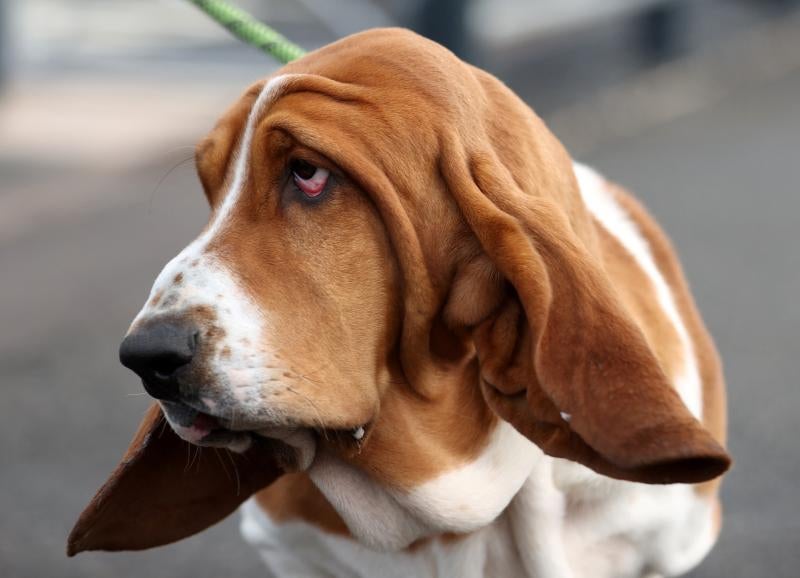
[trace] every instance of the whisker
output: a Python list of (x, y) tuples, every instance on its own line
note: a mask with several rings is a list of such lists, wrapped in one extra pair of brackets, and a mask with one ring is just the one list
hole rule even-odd
[[(328, 363), (324, 363), (320, 366), (310, 371), (305, 372), (305, 375), (312, 375), (330, 366), (333, 362), (333, 359), (326, 362)], [(284, 351), (280, 347), (276, 347), (275, 350), (281, 357), (285, 357)], [(308, 380), (317, 385), (321, 385), (319, 382)], [(298, 373), (298, 372), (291, 371), (297, 375), (302, 375)]]
[(196, 449), (190, 466), (190, 470), (194, 466), (196, 466), (195, 472), (199, 472), (199, 470), (201, 463), (201, 453), (203, 448), (200, 446), (195, 446)]
[(187, 459), (186, 464), (184, 468), (184, 473), (188, 472), (190, 464), (190, 460), (192, 452), (192, 445), (187, 443)]
[[(332, 365), (333, 361), (329, 361), (316, 368), (306, 372), (303, 374), (298, 374), (305, 378), (309, 375), (315, 374), (327, 368)], [(320, 383), (314, 380), (310, 380), (314, 384), (321, 385)]]
[(236, 495), (240, 495), (241, 489), (240, 477), (239, 476), (235, 461), (231, 455), (230, 451), (226, 447), (225, 450), (226, 454), (233, 467), (233, 469), (236, 479), (237, 486)]
[[(286, 384), (287, 391), (303, 399), (314, 411), (316, 415), (315, 420), (325, 440), (329, 441), (329, 436), (320, 411), (316, 404), (305, 394), (297, 390)], [(307, 376), (310, 374), (314, 374), (327, 368), (332, 364), (332, 360), (304, 374), (302, 374), (289, 370), (292, 374), (299, 377), (304, 380), (317, 386), (324, 385)], [(275, 350), (282, 358), (284, 353), (279, 347)]]
[(165, 417), (162, 417), (162, 421), (160, 430), (159, 431), (158, 438), (161, 438), (166, 430), (167, 424), (168, 426), (167, 421)]
[(309, 404), (316, 414), (315, 420), (326, 441), (329, 441), (328, 434), (319, 409), (313, 401), (305, 394), (296, 390), (288, 385), (286, 387), (289, 392), (299, 397)]
[(179, 161), (170, 168), (159, 180), (149, 195), (147, 212), (148, 211), (149, 214), (152, 210), (152, 206), (154, 198), (159, 189), (163, 183), (176, 169), (189, 161), (194, 160), (194, 155), (192, 155)]
[(295, 374), (306, 381), (315, 385), (322, 385), (322, 383), (318, 381), (312, 379), (308, 377), (304, 374)]
[(219, 450), (217, 447), (213, 447), (214, 453), (222, 468), (225, 473), (227, 478), (232, 481), (232, 479), (229, 472), (227, 467), (224, 461), (219, 454)]
[(179, 146), (173, 147), (165, 151), (163, 151), (163, 155), (166, 156), (170, 155), (179, 151), (189, 149), (194, 151), (195, 147), (196, 146), (190, 145), (183, 145)]

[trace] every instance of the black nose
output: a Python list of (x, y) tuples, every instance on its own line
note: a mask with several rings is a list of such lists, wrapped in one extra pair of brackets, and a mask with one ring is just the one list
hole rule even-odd
[(179, 390), (176, 375), (179, 369), (190, 363), (194, 355), (198, 333), (195, 327), (187, 323), (171, 321), (160, 321), (145, 326), (128, 335), (121, 344), (119, 354), (121, 363), (139, 375), (147, 392), (155, 398), (165, 400), (178, 400)]

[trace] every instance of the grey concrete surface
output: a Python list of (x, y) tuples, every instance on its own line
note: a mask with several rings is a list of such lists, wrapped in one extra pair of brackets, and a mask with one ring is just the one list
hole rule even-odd
[[(159, 268), (201, 228), (207, 211), (190, 164), (181, 166), (168, 177), (150, 203), (151, 189), (171, 165), (156, 161), (138, 169), (112, 175), (57, 174), (40, 178), (27, 194), (62, 187), (65, 198), (94, 198), (113, 189), (116, 202), (86, 205), (24, 228), (0, 244), (0, 507), (0, 577), (263, 576), (257, 557), (238, 539), (235, 517), (208, 531), (176, 545), (141, 553), (64, 555), (65, 538), (76, 515), (115, 464), (147, 402), (135, 377), (116, 362), (117, 343), (144, 299)], [(798, 411), (800, 407), (797, 365), (800, 330), (800, 255), (798, 167), (800, 163), (800, 72), (780, 80), (741, 91), (710, 107), (632, 137), (603, 144), (583, 158), (637, 193), (667, 229), (678, 248), (702, 312), (723, 353), (729, 385), (730, 446), (737, 463), (724, 484), (725, 526), (718, 546), (692, 577), (794, 577), (800, 574)], [(86, 195), (85, 187), (96, 187), (95, 194)]]

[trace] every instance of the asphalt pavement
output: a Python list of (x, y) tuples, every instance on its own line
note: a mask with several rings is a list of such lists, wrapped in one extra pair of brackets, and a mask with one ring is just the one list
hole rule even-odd
[[(199, 231), (208, 212), (190, 162), (179, 166), (152, 192), (175, 159), (154, 158), (141, 165), (109, 172), (43, 171), (24, 186), (31, 200), (53, 194), (64, 209), (27, 216), (2, 215), (16, 226), (0, 243), (0, 488), (0, 576), (7, 577), (263, 576), (257, 556), (238, 537), (235, 516), (214, 528), (178, 544), (146, 552), (113, 554), (89, 553), (67, 560), (64, 551), (66, 536), (78, 513), (117, 461), (147, 403), (136, 377), (117, 363), (117, 345), (162, 265)], [(692, 577), (749, 577), (794, 578), (800, 574), (800, 498), (798, 347), (800, 332), (800, 172), (800, 71), (772, 79), (762, 79), (693, 112), (596, 145), (581, 158), (636, 192), (672, 236), (705, 319), (722, 352), (729, 386), (730, 447), (736, 462), (723, 487), (725, 523), (719, 544)]]

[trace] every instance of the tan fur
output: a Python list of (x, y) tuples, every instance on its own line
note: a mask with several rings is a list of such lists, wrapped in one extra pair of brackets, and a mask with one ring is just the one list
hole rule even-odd
[(665, 373), (670, 376), (676, 375), (682, 366), (683, 354), (677, 331), (659, 305), (652, 283), (645, 272), (637, 264), (634, 257), (609, 233), (603, 227), (598, 227), (604, 269), (613, 282), (620, 300), (643, 333)]

